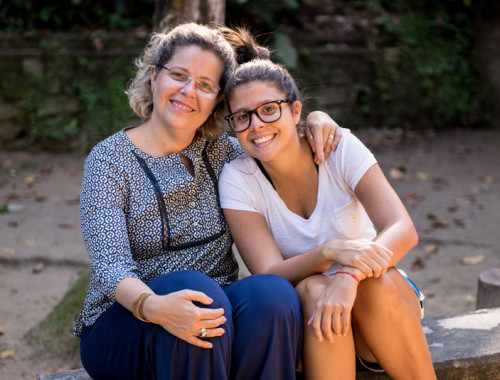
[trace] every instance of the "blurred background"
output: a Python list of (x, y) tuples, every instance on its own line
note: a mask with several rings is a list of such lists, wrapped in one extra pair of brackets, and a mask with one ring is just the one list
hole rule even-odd
[(275, 50), (274, 58), (291, 69), (311, 100), (309, 107), (325, 109), (340, 123), (352, 127), (400, 128), (404, 130), (494, 127), (500, 107), (500, 3), (494, 0), (350, 0), (202, 0), (119, 0), (115, 1), (91, 0), (34, 1), (0, 0), (0, 146), (7, 148), (35, 147), (54, 150), (87, 150), (104, 137), (130, 123), (137, 122), (130, 111), (123, 90), (133, 71), (133, 58), (139, 54), (151, 31), (189, 18), (247, 26)]
[(131, 112), (124, 90), (134, 71), (134, 59), (140, 54), (151, 32), (188, 19), (246, 26), (273, 50), (273, 58), (288, 67), (306, 94), (308, 110), (322, 109), (341, 125), (352, 129), (375, 154), (382, 169), (408, 209), (417, 227), (421, 243), (399, 263), (426, 295), (426, 316), (455, 314), (475, 310), (478, 274), (489, 268), (500, 268), (500, 153), (500, 1), (494, 0), (167, 0), (25, 0), (0, 0), (0, 379), (32, 379), (38, 374), (79, 367), (78, 341), (71, 333), (88, 286), (88, 259), (79, 228), (78, 203), (85, 155), (97, 142), (128, 125), (141, 122)]

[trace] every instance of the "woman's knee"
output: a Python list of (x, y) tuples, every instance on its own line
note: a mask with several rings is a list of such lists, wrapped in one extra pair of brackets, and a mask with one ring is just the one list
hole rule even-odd
[(231, 309), (230, 303), (223, 289), (211, 278), (205, 274), (194, 270), (182, 270), (161, 275), (149, 282), (148, 285), (156, 294), (163, 295), (186, 289), (198, 291), (203, 293), (212, 299), (213, 303), (205, 307), (215, 308), (222, 307), (228, 310)]
[(248, 305), (264, 314), (268, 313), (295, 312), (300, 312), (301, 308), (298, 296), (293, 286), (285, 279), (279, 276), (270, 274), (260, 274), (247, 277), (239, 281), (242, 292), (246, 295), (242, 296), (246, 301)]
[(306, 309), (310, 306), (315, 305), (319, 297), (327, 285), (326, 283), (328, 279), (325, 275), (315, 275), (314, 276), (310, 276), (304, 279), (297, 284), (295, 288), (304, 309)]
[(375, 310), (379, 313), (383, 312), (391, 314), (397, 310), (400, 312), (402, 307), (415, 301), (415, 297), (410, 290), (406, 281), (396, 269), (392, 268), (385, 274), (378, 278), (372, 278), (362, 281), (359, 287), (354, 307), (354, 311), (361, 309), (365, 312), (371, 310)]

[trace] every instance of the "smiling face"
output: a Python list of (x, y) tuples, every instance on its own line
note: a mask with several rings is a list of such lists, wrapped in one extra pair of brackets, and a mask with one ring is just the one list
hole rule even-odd
[[(278, 157), (290, 147), (294, 146), (299, 147), (299, 138), (296, 126), (300, 120), (301, 109), (302, 105), (299, 101), (292, 103), (281, 103), (281, 118), (271, 123), (262, 122), (255, 113), (252, 113), (250, 127), (244, 131), (237, 134), (238, 140), (243, 149), (251, 156), (265, 162), (270, 161)], [(257, 81), (242, 85), (234, 89), (229, 100), (229, 105), (232, 113), (240, 111), (245, 111), (252, 110), (265, 103), (278, 100), (285, 99), (286, 95), (281, 91), (271, 82)]]
[(196, 131), (207, 119), (220, 98), (211, 99), (201, 95), (195, 84), (196, 80), (208, 80), (218, 85), (223, 69), (223, 62), (213, 53), (194, 45), (190, 45), (176, 48), (175, 52), (170, 60), (163, 65), (193, 78), (189, 83), (175, 82), (169, 75), (169, 71), (165, 69), (157, 70), (151, 67), (151, 85), (153, 93), (153, 111), (150, 119), (155, 125), (162, 126), (175, 133), (189, 133), (194, 135)]

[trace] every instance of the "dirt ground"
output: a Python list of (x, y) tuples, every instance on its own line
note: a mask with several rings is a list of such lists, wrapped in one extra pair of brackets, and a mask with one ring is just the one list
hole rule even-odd
[[(475, 310), (478, 273), (486, 269), (500, 266), (500, 131), (450, 131), (440, 134), (407, 134), (400, 132), (387, 133), (365, 130), (356, 134), (372, 148), (382, 168), (407, 207), (418, 229), (421, 243), (402, 260), (400, 265), (420, 287), (426, 296), (426, 316), (436, 316)], [(79, 228), (78, 203), (84, 154), (58, 154), (2, 151), (0, 158), (0, 379), (34, 379), (37, 374), (66, 369), (79, 364), (48, 357), (41, 348), (28, 345), (24, 336), (34, 326), (39, 323), (62, 297), (73, 279), (88, 263)]]

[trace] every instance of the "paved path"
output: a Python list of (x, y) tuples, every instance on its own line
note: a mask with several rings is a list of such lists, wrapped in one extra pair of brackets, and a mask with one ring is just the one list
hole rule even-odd
[[(429, 135), (406, 136), (405, 142), (398, 142), (398, 133), (387, 134), (371, 131), (362, 131), (357, 135), (372, 148), (382, 168), (407, 207), (419, 231), (420, 245), (404, 258), (400, 265), (417, 283), (427, 295), (426, 316), (436, 316), (474, 310), (478, 273), (487, 268), (500, 266), (500, 131), (450, 132), (435, 136)], [(0, 214), (0, 324), (5, 332), (0, 337), (0, 353), (9, 349), (17, 349), (14, 356), (0, 361), (0, 379), (32, 379), (39, 373), (55, 372), (54, 364), (37, 362), (29, 348), (22, 345), (21, 337), (42, 319), (62, 297), (71, 281), (88, 262), (79, 229), (78, 202), (82, 175), (83, 155), (16, 152), (0, 152), (0, 207), (8, 202), (11, 212)]]

